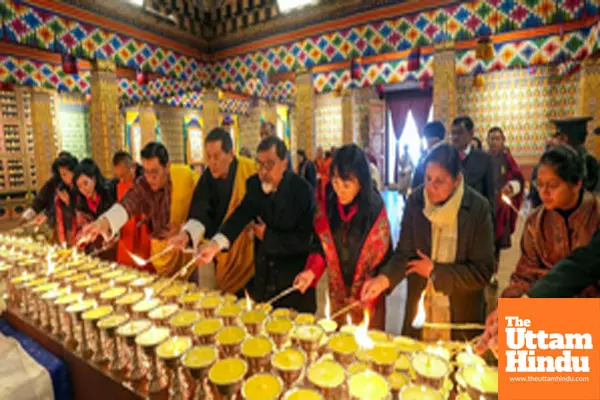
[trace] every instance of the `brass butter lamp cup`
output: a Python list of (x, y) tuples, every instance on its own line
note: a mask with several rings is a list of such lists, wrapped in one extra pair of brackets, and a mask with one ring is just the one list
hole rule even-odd
[(198, 346), (191, 349), (182, 357), (182, 364), (189, 374), (195, 381), (195, 390), (193, 400), (204, 400), (207, 396), (208, 372), (216, 360), (217, 358), (217, 351), (214, 346)]
[(170, 335), (170, 329), (163, 327), (153, 327), (137, 336), (135, 340), (136, 344), (140, 346), (150, 361), (150, 368), (148, 372), (148, 393), (155, 393), (159, 392), (165, 388), (167, 384), (165, 376), (160, 372), (156, 352), (157, 347), (166, 340), (167, 340)]
[(116, 335), (116, 330), (122, 325), (126, 323), (129, 319), (129, 315), (125, 313), (117, 313), (104, 318), (98, 321), (97, 327), (105, 332), (105, 336), (112, 342), (112, 353), (109, 357), (109, 363), (108, 367), (110, 371), (117, 372), (121, 371), (125, 368), (125, 364), (121, 359), (119, 352), (118, 338)]
[(250, 374), (253, 374), (267, 372), (270, 366), (270, 363), (272, 352), (275, 346), (271, 339), (265, 336), (252, 336), (245, 339), (241, 346), (241, 352), (249, 367)]
[(81, 326), (81, 336), (77, 350), (84, 358), (89, 357), (89, 349), (88, 338), (86, 332), (86, 326), (85, 322), (82, 318), (83, 313), (95, 307), (97, 303), (95, 300), (88, 299), (76, 302), (69, 305), (66, 310), (69, 314), (71, 319), (71, 335), (75, 337), (75, 330), (76, 326)]
[(101, 331), (96, 324), (102, 319), (113, 313), (113, 307), (109, 306), (102, 306), (86, 312), (82, 316), (84, 323), (88, 322), (90, 325), (94, 334), (95, 341), (94, 352), (91, 361), (97, 364), (105, 363), (108, 359), (105, 353), (102, 341)]
[(131, 357), (131, 364), (126, 378), (131, 381), (138, 381), (145, 376), (145, 372), (140, 362), (139, 357), (138, 347), (135, 341), (136, 337), (145, 331), (151, 328), (152, 324), (149, 320), (143, 319), (129, 321), (117, 329), (116, 334), (121, 337), (129, 349)]
[[(74, 334), (74, 325), (72, 319), (67, 315), (66, 309), (69, 305), (80, 300), (84, 296), (80, 293), (71, 293), (55, 299), (55, 304), (57, 308), (57, 315), (58, 337), (64, 339), (67, 347), (75, 348), (77, 344), (76, 338)], [(69, 319), (68, 327), (65, 327), (63, 323), (65, 319)]]
[(184, 400), (184, 395), (182, 392), (179, 370), (181, 356), (187, 352), (192, 346), (192, 341), (191, 337), (185, 336), (174, 336), (158, 346), (156, 350), (157, 357), (161, 359), (170, 372), (169, 398), (172, 400)]
[(276, 372), (283, 380), (287, 388), (291, 388), (299, 381), (303, 374), (304, 368), (307, 363), (308, 359), (305, 353), (300, 349), (293, 347), (289, 347), (279, 351), (272, 356), (271, 363), (272, 370)]
[[(216, 389), (219, 395), (223, 398), (229, 400), (235, 399), (239, 392), (242, 386), (244, 378), (248, 371), (248, 366), (246, 362), (239, 358), (226, 358), (215, 362), (209, 371), (209, 379), (211, 383)], [(223, 377), (224, 374), (228, 374), (230, 376)]]

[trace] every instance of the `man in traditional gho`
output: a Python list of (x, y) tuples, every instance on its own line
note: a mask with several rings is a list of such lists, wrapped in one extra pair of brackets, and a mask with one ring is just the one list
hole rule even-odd
[[(287, 170), (287, 148), (282, 140), (274, 136), (267, 136), (259, 145), (257, 149), (258, 172), (247, 180), (246, 195), (240, 204), (224, 222), (212, 240), (202, 247), (199, 254), (199, 263), (208, 263), (220, 252), (231, 248), (240, 237), (247, 225), (253, 221), (254, 234), (259, 243), (255, 253), (255, 273), (252, 294), (253, 298), (259, 302), (267, 300), (293, 285), (295, 276), (304, 268), (310, 250), (315, 204), (314, 192), (306, 180)], [(301, 312), (312, 312), (316, 311), (315, 289), (311, 288), (304, 295), (298, 292), (291, 294), (274, 303), (275, 307), (289, 307)]]
[[(245, 157), (236, 157), (233, 152), (233, 145), (230, 134), (222, 128), (215, 128), (205, 138), (205, 158), (208, 168), (202, 175), (195, 189), (187, 222), (184, 226), (182, 232), (170, 241), (180, 248), (191, 246), (195, 249), (204, 237), (212, 238), (217, 232), (223, 221), (229, 217), (242, 201), (246, 193), (246, 185), (249, 178), (256, 173), (256, 162)], [(216, 280), (220, 289), (225, 292), (243, 295), (243, 290), (254, 274), (254, 247), (252, 237), (248, 234), (242, 234), (232, 245), (227, 252), (220, 254), (216, 259)]]
[[(151, 244), (151, 254), (157, 254), (168, 246), (170, 238), (179, 233), (188, 216), (195, 186), (198, 180), (198, 175), (187, 166), (169, 163), (169, 155), (165, 146), (156, 142), (150, 142), (142, 149), (141, 154), (144, 176), (139, 179), (120, 201), (95, 221), (84, 228), (81, 237), (93, 241), (99, 234), (109, 238), (118, 233), (131, 216), (143, 214), (147, 217), (152, 237)], [(153, 266), (159, 275), (167, 276), (171, 275), (184, 265), (189, 258), (181, 251), (171, 251), (153, 260)]]
[[(140, 268), (132, 259), (130, 254), (134, 254), (146, 260), (150, 256), (151, 246), (150, 233), (147, 225), (143, 222), (145, 218), (142, 214), (130, 218), (125, 225), (121, 228), (119, 242), (117, 245), (117, 262), (131, 267)], [(133, 161), (132, 157), (129, 153), (122, 151), (114, 153), (113, 160), (113, 173), (117, 180), (115, 185), (116, 199), (118, 201), (122, 200), (127, 192), (134, 186), (137, 177), (137, 164)], [(145, 266), (144, 269), (151, 269), (151, 266)]]

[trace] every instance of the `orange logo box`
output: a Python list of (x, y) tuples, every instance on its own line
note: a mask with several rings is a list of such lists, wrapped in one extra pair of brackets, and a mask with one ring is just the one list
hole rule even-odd
[(600, 400), (600, 299), (500, 299), (498, 311), (499, 369), (499, 399), (504, 400)]

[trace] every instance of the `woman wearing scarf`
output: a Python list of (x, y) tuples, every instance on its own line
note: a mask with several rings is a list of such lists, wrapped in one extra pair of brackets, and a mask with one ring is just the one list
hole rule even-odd
[[(76, 215), (76, 226), (78, 231), (85, 225), (93, 221), (109, 209), (115, 201), (115, 195), (113, 187), (110, 184), (103, 176), (94, 161), (90, 159), (85, 159), (76, 167), (73, 180), (77, 188), (78, 194), (75, 205)], [(115, 250), (100, 253), (102, 258), (110, 259), (114, 259), (116, 255)], [(98, 239), (92, 247), (99, 248), (103, 246), (102, 239)]]
[[(428, 339), (449, 338), (449, 332), (431, 331), (426, 332), (412, 327), (423, 290), (427, 289), (426, 322), (483, 322), (485, 314), (484, 288), (493, 273), (494, 261), (494, 233), (488, 201), (465, 184), (460, 169), (460, 159), (457, 150), (449, 144), (441, 144), (433, 149), (425, 161), (425, 184), (416, 188), (409, 198), (404, 212), (399, 243), (392, 258), (382, 269), (381, 274), (367, 282), (363, 288), (361, 296), (363, 301), (369, 301), (388, 289), (393, 289), (405, 276), (408, 281), (408, 292), (404, 319), (403, 334), (417, 338), (424, 336)], [(460, 340), (474, 336), (478, 332), (452, 332), (453, 339)]]
[(69, 154), (64, 154), (59, 156), (53, 165), (58, 170), (59, 181), (55, 190), (54, 203), (55, 229), (57, 242), (65, 247), (74, 244), (76, 232), (75, 209), (74, 211), (75, 195), (76, 191), (73, 178), (75, 169), (78, 164), (78, 160), (73, 156)]
[[(333, 188), (328, 197), (319, 202), (315, 216), (314, 225), (318, 240), (315, 244), (315, 251), (309, 256), (305, 270), (296, 277), (295, 284), (303, 293), (312, 285), (316, 285), (327, 267), (329, 282), (329, 296), (332, 314), (359, 299), (362, 287), (365, 281), (378, 272), (379, 267), (387, 261), (392, 253), (390, 229), (386, 211), (382, 198), (374, 187), (370, 174), (369, 165), (364, 153), (358, 146), (351, 144), (340, 148), (331, 162), (331, 181)], [(378, 329), (383, 329), (385, 320), (384, 301), (380, 298), (374, 298), (369, 305), (371, 312), (371, 326)], [(351, 311), (352, 321), (359, 322), (363, 319), (362, 309), (356, 308)], [(339, 322), (345, 321), (346, 316), (342, 315)]]

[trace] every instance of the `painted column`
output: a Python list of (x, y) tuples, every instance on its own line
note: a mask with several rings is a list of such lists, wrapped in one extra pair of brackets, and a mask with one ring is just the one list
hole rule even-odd
[(589, 116), (593, 118), (588, 124), (588, 134), (586, 142), (586, 149), (597, 158), (600, 156), (600, 136), (593, 134), (594, 129), (600, 126), (600, 104), (598, 92), (600, 94), (600, 63), (594, 59), (587, 59), (582, 62), (582, 68), (580, 74), (578, 106), (578, 111), (580, 116)]
[(123, 147), (122, 129), (119, 125), (120, 121), (117, 88), (117, 84), (116, 67), (114, 62), (106, 60), (97, 60), (92, 71), (91, 78), (91, 87), (92, 101), (90, 107), (90, 116), (91, 136), (92, 146), (91, 150), (93, 158), (105, 176), (112, 176), (112, 158), (114, 153)]
[(311, 71), (304, 71), (297, 73), (295, 81), (297, 89), (296, 98), (296, 108), (293, 114), (295, 117), (295, 125), (297, 133), (296, 137), (297, 148), (305, 149), (308, 158), (313, 159), (315, 154), (315, 129), (314, 112), (315, 100), (312, 75)]
[(37, 185), (38, 189), (51, 177), (52, 173), (51, 169), (52, 163), (57, 153), (54, 125), (51, 121), (53, 120), (52, 113), (52, 106), (53, 98), (50, 93), (42, 89), (34, 88), (32, 92), (31, 111), (34, 145), (35, 166)]
[(256, 150), (260, 141), (260, 126), (261, 110), (259, 106), (252, 106), (249, 110), (247, 115), (239, 115), (240, 137), (240, 148), (245, 147), (254, 155), (256, 154)]
[(434, 119), (439, 120), (443, 123), (447, 130), (449, 130), (451, 122), (456, 116), (457, 111), (456, 94), (456, 79), (455, 52), (453, 43), (447, 43), (435, 48), (434, 60), (433, 91)]
[(148, 143), (157, 141), (157, 132), (156, 128), (158, 122), (156, 113), (153, 102), (142, 102), (139, 107), (139, 114), (141, 133), (141, 144), (142, 148)]
[(218, 93), (218, 89), (211, 88), (207, 89), (204, 89), (203, 102), (203, 109), (204, 131), (204, 138), (213, 128), (219, 127), (220, 121), (219, 98)]
[(175, 163), (184, 163), (184, 146), (183, 137), (184, 119), (186, 112), (185, 108), (170, 106), (157, 106), (156, 109), (160, 122), (161, 136), (161, 141), (168, 149), (171, 161)]
[(356, 91), (353, 89), (347, 89), (342, 94), (342, 140), (343, 144), (358, 143), (356, 135), (357, 129), (355, 122), (355, 103)]

